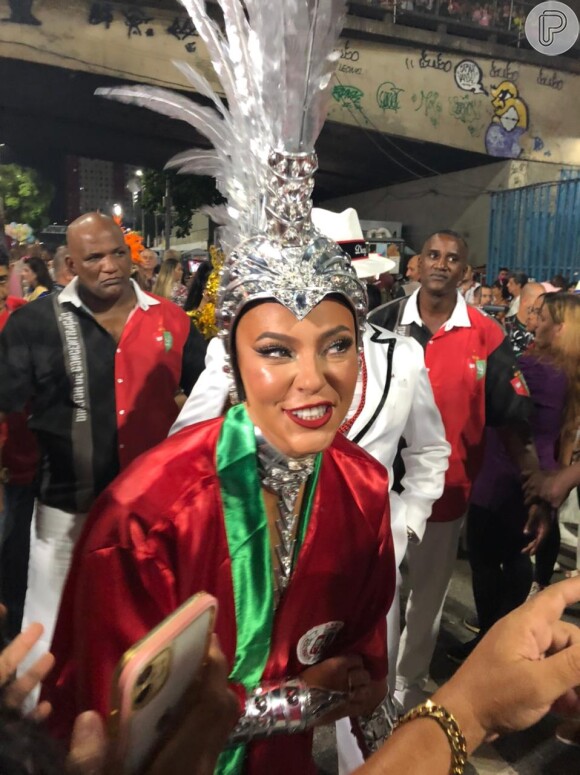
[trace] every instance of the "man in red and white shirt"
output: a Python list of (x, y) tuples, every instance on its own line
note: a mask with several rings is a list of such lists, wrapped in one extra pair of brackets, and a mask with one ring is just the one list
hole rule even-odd
[[(468, 248), (462, 237), (454, 232), (442, 231), (432, 235), (423, 246), (419, 263), (421, 287), (408, 298), (396, 300), (376, 309), (369, 317), (372, 322), (402, 335), (413, 337), (424, 348), (426, 365), (437, 406), (440, 412), (451, 451), (443, 496), (435, 503), (421, 545), (409, 545), (407, 553), (410, 589), (406, 613), (406, 625), (401, 641), (397, 666), (396, 695), (406, 710), (421, 701), (436, 643), (444, 602), (456, 559), (460, 531), (473, 482), (482, 462), (485, 425), (500, 427), (523, 475), (538, 469), (538, 463), (527, 423), (531, 400), (503, 329), (491, 318), (467, 304), (457, 289), (466, 272)], [(530, 531), (544, 533), (543, 511), (537, 511), (528, 525)]]
[(185, 313), (169, 301), (145, 293), (130, 279), (131, 257), (121, 229), (107, 216), (90, 212), (69, 225), (67, 236), (68, 254), (67, 262), (75, 277), (59, 294), (51, 294), (13, 313), (0, 337), (0, 412), (18, 411), (30, 400), (30, 428), (38, 438), (44, 460), (34, 523), (24, 622), (41, 621), (46, 629), (37, 651), (46, 650), (50, 642), (56, 613), (74, 544), (95, 497), (135, 458), (164, 439), (179, 410), (174, 398), (180, 389), (188, 394), (203, 368), (205, 343)]

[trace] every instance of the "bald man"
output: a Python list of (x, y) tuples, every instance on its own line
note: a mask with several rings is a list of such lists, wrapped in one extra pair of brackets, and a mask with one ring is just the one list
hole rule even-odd
[(46, 627), (40, 651), (48, 649), (55, 616), (72, 551), (86, 515), (97, 495), (135, 458), (164, 439), (179, 411), (174, 397), (181, 390), (188, 394), (204, 367), (205, 343), (184, 312), (170, 302), (145, 293), (130, 277), (131, 257), (121, 229), (107, 216), (90, 212), (70, 224), (67, 234), (67, 266), (75, 278), (61, 291), (22, 308), (11, 316), (0, 337), (0, 412), (20, 410), (30, 400), (31, 414), (28, 426), (37, 434), (44, 458), (33, 529), (24, 622), (39, 621)]
[(145, 249), (140, 253), (141, 263), (138, 269), (138, 280), (142, 289), (146, 291), (151, 291), (155, 283), (155, 270), (158, 265), (159, 261), (157, 254), (152, 249)]
[(406, 281), (399, 289), (394, 298), (402, 298), (406, 296), (409, 296), (420, 287), (419, 276), (419, 260), (420, 256), (418, 254), (412, 256), (407, 263), (405, 274)]
[(74, 276), (67, 263), (68, 249), (66, 246), (61, 246), (55, 251), (53, 262), (53, 269), (54, 283), (53, 292), (61, 292), (67, 284), (72, 280)]
[(546, 292), (542, 284), (535, 282), (528, 282), (522, 287), (520, 297), (520, 303), (516, 314), (505, 318), (504, 325), (508, 338), (516, 356), (519, 357), (525, 352), (534, 339), (534, 334), (529, 330), (528, 323), (529, 317), (537, 303), (539, 296)]

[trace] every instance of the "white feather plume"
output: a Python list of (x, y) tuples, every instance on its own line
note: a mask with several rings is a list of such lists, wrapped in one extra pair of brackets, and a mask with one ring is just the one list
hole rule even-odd
[(202, 106), (180, 94), (153, 87), (131, 86), (96, 90), (101, 96), (146, 107), (189, 123), (211, 142), (213, 150), (193, 149), (173, 157), (166, 165), (183, 173), (213, 175), (228, 203), (227, 208), (203, 208), (226, 224), (223, 236), (226, 250), (259, 232), (263, 223), (262, 205), (266, 179), (268, 152), (272, 150), (311, 153), (326, 118), (330, 85), (338, 56), (335, 49), (344, 18), (346, 0), (217, 0), (223, 15), (223, 30), (207, 15), (204, 0), (181, 0), (206, 47), (226, 101), (214, 91), (206, 78), (185, 62), (174, 62), (196, 92), (211, 102), (210, 106)]

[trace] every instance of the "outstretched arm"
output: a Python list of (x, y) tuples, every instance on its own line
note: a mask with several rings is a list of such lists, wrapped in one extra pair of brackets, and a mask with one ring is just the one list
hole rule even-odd
[[(432, 697), (433, 702), (442, 706), (454, 716), (464, 735), (468, 754), (472, 752), (486, 739), (493, 739), (498, 735), (531, 727), (553, 708), (559, 712), (577, 715), (580, 711), (580, 699), (575, 689), (580, 683), (580, 628), (560, 620), (565, 608), (580, 600), (580, 577), (553, 585), (501, 620), (493, 627), (455, 675)], [(451, 750), (445, 734), (437, 722), (427, 718), (407, 723), (398, 728), (379, 752), (357, 771), (357, 775), (386, 775), (395, 772), (399, 775), (446, 775), (450, 772)]]

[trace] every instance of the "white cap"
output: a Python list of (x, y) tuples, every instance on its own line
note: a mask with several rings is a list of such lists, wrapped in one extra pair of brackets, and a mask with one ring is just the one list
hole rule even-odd
[(372, 277), (390, 271), (397, 265), (395, 261), (376, 253), (369, 253), (367, 244), (362, 231), (357, 213), (354, 208), (349, 208), (340, 213), (318, 208), (312, 208), (312, 221), (322, 234), (338, 243), (341, 247), (351, 258), (353, 266), (359, 278)]

